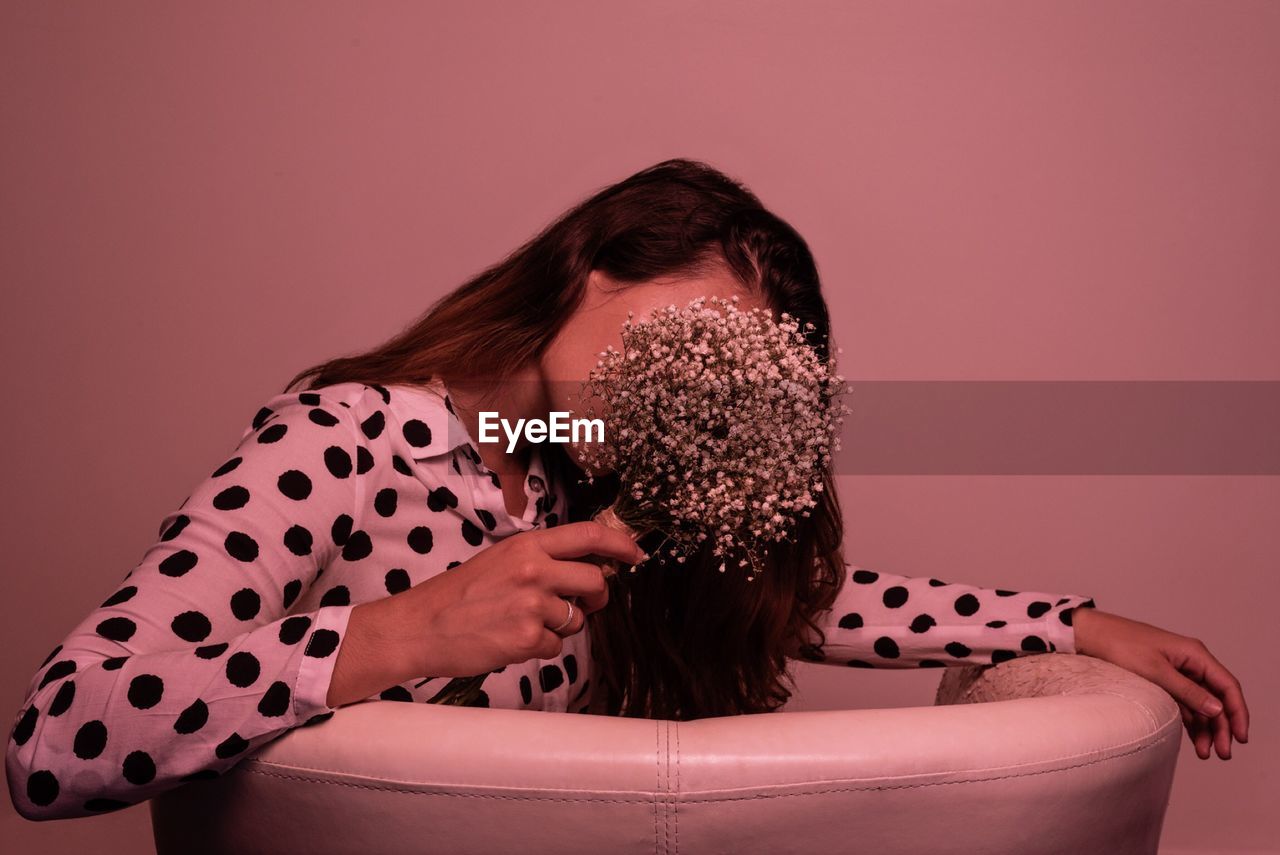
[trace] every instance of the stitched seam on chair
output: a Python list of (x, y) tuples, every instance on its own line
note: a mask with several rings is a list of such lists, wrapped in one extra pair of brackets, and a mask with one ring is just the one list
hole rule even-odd
[[(1111, 751), (1127, 748), (1155, 736), (1160, 737), (1152, 745), (1162, 741), (1161, 732), (1179, 727), (1181, 721), (1171, 721), (1152, 734), (1148, 734), (1128, 741), (1069, 755), (1037, 760), (1011, 767), (989, 767), (990, 769), (1005, 768), (1017, 768), (1028, 765), (1059, 762), (1087, 756), (1102, 751)], [(313, 767), (303, 767), (276, 763), (252, 756), (238, 765), (248, 771), (257, 771), (248, 767), (270, 767), (297, 772), (359, 776), (367, 776), (371, 774), (347, 769), (332, 769)], [(398, 781), (394, 783), (441, 787), (456, 786), (484, 786), (470, 783), (462, 784), (455, 782), (429, 781)], [(655, 759), (657, 790), (661, 790), (660, 744), (657, 728), (661, 726), (660, 720), (655, 727)], [(963, 768), (959, 769), (934, 770), (920, 774), (931, 775), (983, 771)], [(658, 851), (658, 820), (655, 809), (655, 851)], [(288, 777), (279, 773), (270, 773), (263, 771), (258, 774), (271, 774), (277, 777)], [(799, 781), (787, 785), (802, 785), (807, 782)], [(651, 798), (657, 801), (659, 795), (656, 791)], [(1127, 756), (1128, 751), (1114, 756)], [(408, 789), (395, 791), (417, 792)], [(1101, 761), (1108, 759), (1104, 757), (1096, 760)], [(312, 780), (299, 777), (298, 780)]]
[(1130, 696), (1117, 692), (1102, 690), (1091, 690), (1090, 694), (1103, 694), (1122, 698), (1129, 701), (1133, 705), (1139, 707), (1146, 715), (1153, 728), (1152, 733), (1158, 732), (1161, 726), (1153, 711), (1144, 703), (1139, 702)]
[(673, 821), (675, 828), (675, 850), (678, 855), (679, 851), (679, 818), (678, 814), (679, 806), (679, 796), (682, 792), (680, 780), (680, 734), (679, 721), (675, 721), (670, 725), (675, 729), (676, 737), (676, 752), (675, 756), (676, 766), (676, 781), (675, 796), (673, 799)]
[[(1067, 766), (984, 778), (962, 779), (898, 785), (876, 785), (820, 789), (789, 793), (760, 793), (752, 795), (698, 798), (696, 803), (730, 802), (866, 791), (885, 791), (959, 784), (975, 784), (1061, 772), (1116, 760), (1151, 749), (1167, 741), (1167, 736), (1123, 753)], [(238, 770), (245, 774), (253, 774), (300, 782), (415, 795), (489, 799), (494, 800), (581, 803), (643, 804), (652, 802), (650, 798), (613, 799), (528, 796), (506, 796), (494, 794), (448, 792), (426, 792), (401, 788), (285, 775), (242, 765)]]
[(671, 818), (670, 813), (673, 800), (671, 793), (671, 763), (670, 740), (671, 724), (669, 720), (663, 723), (666, 744), (665, 789), (667, 796), (664, 800), (664, 834), (665, 844), (668, 855), (672, 852), (671, 845)]
[(660, 722), (655, 721), (655, 791), (653, 795), (654, 829), (654, 849), (655, 855), (660, 855), (659, 832), (659, 792), (661, 788), (661, 771), (659, 734)]

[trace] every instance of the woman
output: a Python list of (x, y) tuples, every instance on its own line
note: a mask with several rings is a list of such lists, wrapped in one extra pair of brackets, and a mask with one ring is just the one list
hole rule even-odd
[[(677, 718), (769, 711), (786, 701), (789, 657), (866, 667), (947, 666), (1053, 652), (1082, 652), (1112, 661), (1153, 680), (1177, 698), (1198, 756), (1230, 757), (1231, 739), (1247, 741), (1248, 713), (1237, 681), (1199, 642), (1100, 611), (1085, 596), (997, 590), (847, 567), (841, 558), (841, 518), (828, 471), (823, 501), (755, 581), (663, 563), (621, 533), (587, 520), (609, 500), (607, 482), (588, 493), (568, 446), (476, 443), (480, 411), (496, 411), (511, 422), (574, 408), (579, 384), (606, 344), (619, 345), (622, 319), (700, 296), (732, 296), (815, 325), (810, 344), (826, 359), (829, 320), (806, 242), (743, 187), (702, 163), (673, 159), (646, 169), (584, 201), (500, 263), (467, 282), (391, 341), (367, 354), (336, 359), (301, 373), (258, 411), (234, 452), (160, 525), (159, 538), (105, 602), (82, 621), (37, 670), (8, 745), (7, 769), (14, 806), (29, 819), (69, 817), (125, 807), (189, 780), (219, 775), (256, 747), (292, 728), (325, 719), (334, 708), (370, 697), (404, 701), (438, 700), (453, 677), (487, 674), (475, 705)], [(643, 567), (606, 578), (599, 565), (607, 560)]]

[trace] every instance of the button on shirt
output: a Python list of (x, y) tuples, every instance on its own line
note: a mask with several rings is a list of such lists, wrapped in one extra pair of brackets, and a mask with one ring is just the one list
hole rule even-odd
[[(160, 523), (158, 537), (131, 571), (39, 666), (16, 718), (5, 756), (12, 794), (25, 816), (75, 816), (118, 809), (190, 780), (219, 775), (264, 743), (299, 725), (322, 721), (332, 710), (326, 703), (329, 683), (353, 605), (387, 596), (452, 569), (489, 545), (518, 532), (553, 526), (567, 518), (565, 485), (535, 444), (523, 487), (528, 503), (519, 518), (508, 514), (498, 476), (488, 469), (440, 383), (421, 386), (348, 382), (273, 396), (261, 407), (230, 456)], [(807, 660), (866, 667), (914, 667), (997, 662), (1027, 653), (1074, 652), (1071, 612), (1094, 601), (1080, 596), (994, 590), (850, 567), (838, 600), (821, 622), (825, 637), (804, 647)], [(560, 657), (508, 665), (486, 676), (477, 706), (580, 712), (589, 704), (589, 634), (584, 630), (565, 639)], [(426, 702), (451, 679), (424, 675), (380, 692), (382, 700)]]

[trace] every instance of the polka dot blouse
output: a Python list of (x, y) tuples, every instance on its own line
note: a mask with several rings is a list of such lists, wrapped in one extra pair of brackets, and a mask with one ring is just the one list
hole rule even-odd
[[(68, 817), (120, 809), (187, 781), (218, 776), (268, 740), (331, 715), (325, 699), (352, 605), (396, 593), (452, 567), (510, 534), (558, 524), (566, 512), (563, 486), (539, 454), (532, 455), (524, 487), (528, 505), (520, 518), (507, 513), (498, 477), (486, 467), (442, 388), (344, 383), (269, 398), (246, 428), (234, 452), (160, 523), (158, 539), (118, 586), (54, 649), (36, 672), (7, 744), (6, 766), (14, 805), (30, 818)], [(853, 568), (824, 626), (825, 644), (805, 647), (804, 659), (858, 667), (920, 667), (993, 662), (1029, 653), (1074, 652), (1071, 611), (1094, 602), (1080, 596), (1004, 591)], [(510, 665), (487, 676), (478, 706), (582, 712), (590, 701), (588, 633), (568, 637), (558, 658)], [(450, 679), (424, 677), (382, 690), (385, 701), (426, 702)]]

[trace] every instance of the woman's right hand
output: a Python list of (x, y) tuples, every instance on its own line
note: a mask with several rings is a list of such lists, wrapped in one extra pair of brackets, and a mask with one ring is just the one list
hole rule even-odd
[[(632, 565), (646, 557), (642, 549), (625, 534), (595, 522), (581, 522), (515, 534), (479, 552), (461, 564), (393, 596), (354, 606), (331, 679), (327, 702), (332, 707), (364, 699), (388, 687), (415, 677), (470, 676), (534, 658), (549, 659), (560, 654), (564, 638), (579, 632), (585, 624), (585, 615), (604, 607), (609, 599), (603, 569), (594, 561), (612, 559)], [(550, 629), (563, 623), (567, 610), (564, 597), (577, 597), (579, 606), (570, 624), (557, 633)]]

